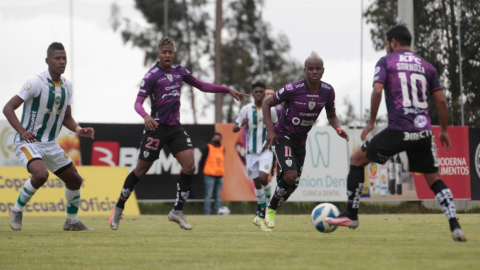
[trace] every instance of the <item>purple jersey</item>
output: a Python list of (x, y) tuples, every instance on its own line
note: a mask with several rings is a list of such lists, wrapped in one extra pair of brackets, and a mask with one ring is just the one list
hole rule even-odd
[(274, 130), (278, 137), (290, 139), (294, 144), (305, 145), (308, 134), (320, 114), (323, 107), (330, 111), (335, 110), (335, 93), (333, 87), (329, 84), (321, 82), (320, 89), (314, 92), (310, 91), (305, 80), (301, 80), (296, 82), (287, 84), (273, 96), (274, 100), (278, 103), (285, 102), (281, 117), (274, 127)]
[(436, 69), (429, 63), (417, 55), (409, 51), (397, 51), (388, 54), (380, 59), (377, 63), (375, 71), (374, 83), (379, 82), (384, 84), (386, 102), (388, 114), (388, 129), (402, 131), (419, 131), (431, 129), (431, 121), (428, 112), (427, 94), (442, 89)]
[(138, 95), (147, 97), (148, 95), (150, 97), (151, 105), (151, 117), (155, 119), (160, 124), (175, 125), (179, 125), (180, 113), (179, 109), (180, 105), (181, 90), (182, 82), (191, 83), (196, 79), (182, 66), (176, 64), (172, 65), (172, 69), (168, 71), (161, 69), (156, 63), (145, 75), (141, 83)]

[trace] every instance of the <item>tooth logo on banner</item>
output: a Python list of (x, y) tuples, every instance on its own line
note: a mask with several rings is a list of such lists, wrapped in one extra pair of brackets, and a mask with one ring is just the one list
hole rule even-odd
[(479, 177), (480, 177), (480, 144), (479, 144), (476, 149), (475, 154), (475, 163), (476, 171)]
[(144, 151), (143, 154), (146, 159), (149, 155), (149, 152), (148, 151)]
[[(321, 159), (324, 167), (328, 169), (330, 162), (330, 137), (328, 132), (316, 132), (314, 136), (308, 136), (308, 142), (310, 149), (310, 153), (312, 164), (316, 169), (318, 167)], [(316, 148), (312, 145), (312, 144), (316, 144)], [(314, 139), (315, 143), (312, 142)]]
[(173, 76), (170, 74), (166, 74), (166, 76), (171, 83), (173, 79)]
[(310, 110), (313, 110), (315, 108), (316, 102), (314, 101), (309, 101), (308, 105)]
[(290, 167), (292, 166), (292, 160), (286, 160), (286, 165)]

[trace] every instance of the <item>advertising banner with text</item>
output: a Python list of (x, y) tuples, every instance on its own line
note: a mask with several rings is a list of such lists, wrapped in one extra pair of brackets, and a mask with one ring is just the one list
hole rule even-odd
[[(84, 180), (81, 189), (81, 201), (79, 209), (79, 216), (94, 215), (110, 215), (120, 193), (123, 184), (115, 180), (118, 178), (125, 178), (129, 172), (123, 167), (100, 167), (78, 166), (77, 170)], [(36, 192), (30, 201), (25, 207), (24, 212), (24, 216), (66, 216), (65, 207), (66, 202), (64, 194), (65, 184), (51, 172), (50, 176), (46, 183)], [(0, 216), (9, 216), (9, 211), (14, 205), (25, 182), (31, 176), (24, 167), (2, 167), (0, 170)], [(126, 204), (127, 204), (124, 214), (129, 215), (138, 215), (140, 214), (135, 194), (132, 195)]]

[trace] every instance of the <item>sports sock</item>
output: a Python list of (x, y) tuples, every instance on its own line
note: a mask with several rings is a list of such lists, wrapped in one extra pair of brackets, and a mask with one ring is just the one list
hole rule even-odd
[(70, 224), (74, 224), (78, 222), (78, 210), (80, 203), (80, 189), (76, 190), (71, 190), (65, 187), (65, 195), (67, 203), (66, 202), (67, 222)]
[(362, 192), (364, 185), (365, 178), (364, 171), (364, 167), (358, 166), (350, 165), (350, 171), (348, 175), (347, 182), (347, 195), (348, 199), (347, 204), (347, 209), (346, 213), (349, 218), (358, 219), (358, 211), (360, 200), (360, 196)]
[(274, 210), (275, 210), (278, 208), (278, 204), (281, 198), (286, 194), (290, 187), (290, 185), (286, 183), (284, 179), (282, 177), (278, 183), (278, 184), (274, 193), (268, 205), (268, 207)]
[(118, 207), (122, 209), (126, 208), (125, 207), (125, 204), (128, 199), (133, 191), (136, 185), (141, 179), (136, 176), (133, 170), (127, 177), (126, 179), (118, 201), (116, 205)]
[(256, 189), (255, 187), (255, 196), (256, 194), (258, 204), (261, 209), (264, 209), (266, 206), (266, 195), (262, 186), (260, 189)]
[(17, 212), (23, 212), (25, 205), (26, 205), (37, 190), (33, 187), (31, 183), (31, 179), (28, 179), (25, 183), (20, 193), (16, 203), (12, 210), (13, 210)]
[(455, 205), (453, 201), (453, 196), (450, 189), (446, 185), (440, 178), (439, 180), (435, 181), (431, 188), (435, 194), (435, 198), (438, 203), (449, 220), (451, 232), (456, 228), (461, 228), (456, 218), (456, 210)]
[(263, 187), (265, 194), (267, 202), (270, 200), (271, 196), (271, 184), (269, 181), (268, 183), (265, 187), (264, 185)]
[(188, 199), (191, 187), (191, 183), (193, 178), (193, 175), (188, 175), (186, 174), (182, 171), (179, 179), (177, 183), (177, 195), (176, 200), (174, 206), (174, 210), (179, 211), (183, 211), (183, 206), (184, 204), (187, 200)]

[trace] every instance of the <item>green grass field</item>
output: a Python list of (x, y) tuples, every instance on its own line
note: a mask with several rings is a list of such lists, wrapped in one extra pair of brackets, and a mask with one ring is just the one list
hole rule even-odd
[(0, 269), (262, 269), (266, 270), (287, 269), (438, 269), (480, 269), (480, 214), (462, 214), (458, 217), (468, 240), (467, 244), (452, 242), (445, 216), (440, 214), (360, 215), (360, 227), (355, 230), (340, 228), (329, 234), (322, 234), (313, 229), (308, 215), (284, 215), (280, 213), (277, 217), (277, 226), (273, 232), (262, 232), (252, 224), (253, 215), (212, 216), (187, 216), (187, 220), (195, 227), (192, 231), (181, 230), (176, 223), (167, 222), (167, 216), (151, 215), (124, 218), (118, 231), (109, 230), (107, 217), (83, 217), (82, 221), (96, 232), (62, 232), (63, 217), (24, 217), (22, 231), (11, 231), (7, 217), (0, 218)]

